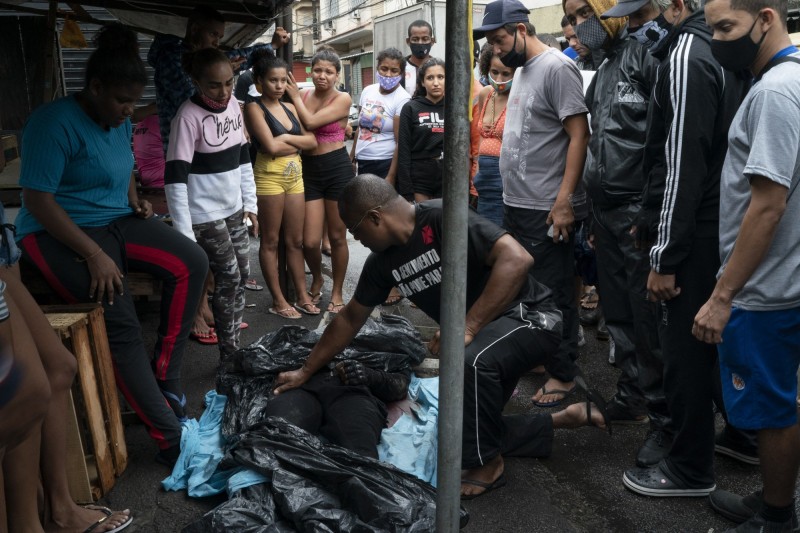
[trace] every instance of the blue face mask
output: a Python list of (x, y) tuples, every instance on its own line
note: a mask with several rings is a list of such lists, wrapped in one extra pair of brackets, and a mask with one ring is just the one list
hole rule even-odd
[(662, 13), (655, 19), (647, 22), (641, 26), (635, 29), (629, 27), (629, 37), (637, 41), (644, 46), (651, 50), (656, 49), (661, 42), (672, 32), (674, 26), (666, 20)]

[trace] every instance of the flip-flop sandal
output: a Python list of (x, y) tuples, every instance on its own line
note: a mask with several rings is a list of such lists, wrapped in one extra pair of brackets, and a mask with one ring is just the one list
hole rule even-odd
[(390, 295), (387, 299), (382, 305), (385, 306), (393, 306), (397, 304), (402, 301), (405, 297), (406, 296), (395, 294), (397, 295)]
[(318, 309), (315, 311), (311, 310), (316, 308), (315, 304), (308, 302), (310, 303), (300, 304), (294, 303), (294, 308), (304, 314), (314, 316), (318, 315), (322, 312)]
[(494, 481), (490, 483), (482, 482), (477, 480), (463, 479), (460, 482), (479, 487), (486, 489), (478, 494), (461, 495), (461, 500), (471, 500), (489, 493), (497, 489), (504, 487), (507, 483), (507, 481), (503, 473)]
[[(86, 528), (82, 533), (91, 533), (104, 524), (114, 513), (113, 511), (106, 507), (94, 505), (87, 505), (83, 508), (102, 512), (105, 516), (101, 518)], [(133, 520), (132, 516), (128, 515), (127, 520), (115, 528), (107, 531), (104, 533), (115, 533), (121, 531), (129, 526)]]
[(606, 408), (606, 402), (597, 390), (589, 388), (582, 376), (576, 376), (574, 379), (576, 386), (580, 388), (584, 393), (586, 397), (587, 411), (587, 415), (589, 424), (595, 427), (600, 427), (592, 422), (591, 414), (592, 404), (594, 404), (596, 409), (600, 412), (603, 417), (605, 425), (609, 435), (612, 435), (612, 425), (611, 420)]
[(582, 296), (580, 302), (580, 306), (584, 309), (588, 310), (592, 310), (596, 308), (599, 302), (599, 296), (595, 289), (591, 289)]
[(312, 303), (316, 306), (320, 303), (322, 294), (322, 291), (318, 291), (317, 293), (313, 293), (309, 291), (306, 291), (309, 296), (310, 296), (312, 301), (310, 302)]
[(542, 397), (548, 395), (556, 394), (557, 395), (561, 395), (561, 398), (548, 402), (537, 401), (533, 401), (533, 404), (539, 407), (554, 407), (560, 405), (563, 400), (568, 396), (575, 391), (577, 386), (575, 384), (570, 390), (560, 389), (556, 389), (548, 390), (544, 385), (539, 389), (542, 393)]
[(253, 291), (259, 291), (263, 290), (263, 286), (259, 285), (255, 279), (248, 279), (245, 284), (245, 289)]
[(302, 317), (300, 315), (294, 316), (288, 314), (295, 309), (291, 306), (281, 310), (277, 310), (272, 307), (268, 308), (268, 312), (286, 319), (294, 320), (298, 320)]
[(213, 345), (218, 344), (218, 338), (214, 330), (212, 329), (206, 333), (190, 332), (190, 338), (202, 344), (207, 345)]
[(335, 303), (331, 301), (328, 306), (327, 310), (329, 313), (338, 314), (338, 312), (346, 305), (343, 303)]

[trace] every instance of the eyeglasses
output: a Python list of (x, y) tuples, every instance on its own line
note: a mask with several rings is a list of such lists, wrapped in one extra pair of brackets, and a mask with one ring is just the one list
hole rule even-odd
[(378, 206), (374, 207), (367, 210), (364, 213), (358, 221), (352, 228), (348, 228), (349, 232), (354, 235), (359, 226), (361, 225), (370, 211), (378, 211), (382, 208), (382, 204)]

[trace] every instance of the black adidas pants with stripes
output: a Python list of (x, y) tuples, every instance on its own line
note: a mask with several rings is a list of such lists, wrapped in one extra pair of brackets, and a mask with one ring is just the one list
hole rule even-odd
[(504, 416), (502, 412), (522, 375), (536, 366), (549, 363), (556, 355), (561, 338), (561, 314), (552, 300), (547, 300), (534, 309), (518, 304), (483, 328), (465, 349), (462, 469), (469, 469), (483, 465), (500, 454), (519, 457), (546, 457), (550, 455), (553, 433), (552, 418), (549, 414), (519, 415)]

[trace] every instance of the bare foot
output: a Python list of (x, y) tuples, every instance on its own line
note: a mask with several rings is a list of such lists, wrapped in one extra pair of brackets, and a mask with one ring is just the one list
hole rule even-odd
[[(504, 472), (504, 462), (502, 456), (497, 456), (482, 466), (467, 470), (462, 470), (462, 480), (472, 480), (487, 484), (491, 484), (497, 480)], [(488, 490), (473, 484), (461, 482), (461, 497), (474, 497)]]
[(310, 287), (307, 292), (308, 296), (310, 297), (311, 301), (314, 305), (318, 305), (321, 299), (322, 295), (322, 288), (324, 284), (324, 280), (321, 276), (318, 281), (313, 279)]
[(130, 510), (119, 511), (115, 511), (109, 516), (104, 512), (100, 510), (100, 506), (93, 506), (91, 505), (84, 507), (72, 505), (70, 509), (61, 513), (63, 516), (53, 516), (52, 521), (45, 525), (44, 530), (48, 532), (82, 532), (98, 521), (105, 518), (103, 522), (93, 529), (91, 529), (92, 533), (100, 533), (110, 531), (122, 525), (130, 519)]
[(595, 404), (592, 404), (591, 421), (589, 421), (587, 414), (587, 402), (580, 402), (569, 406), (563, 410), (552, 414), (553, 423), (553, 427), (557, 429), (572, 429), (592, 425), (602, 429), (606, 429), (605, 421), (602, 414)]
[[(193, 325), (190, 331), (194, 334), (201, 337), (207, 335), (211, 334), (211, 328), (200, 311), (195, 316)], [(212, 323), (213, 325), (213, 318)]]
[(551, 376), (547, 381), (537, 392), (532, 398), (532, 401), (537, 404), (547, 404), (555, 402), (559, 402), (565, 398), (570, 393), (574, 390), (575, 386), (574, 381), (566, 382), (561, 381)]

